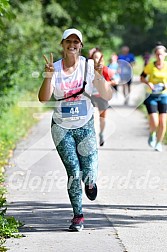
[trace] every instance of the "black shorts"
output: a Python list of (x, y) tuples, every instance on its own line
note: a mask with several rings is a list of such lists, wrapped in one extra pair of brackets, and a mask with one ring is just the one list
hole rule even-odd
[(92, 95), (92, 97), (93, 103), (95, 107), (98, 107), (99, 111), (101, 111), (106, 110), (109, 106), (108, 100), (107, 102), (104, 98), (103, 100), (103, 98)]
[(159, 114), (166, 113), (167, 113), (167, 94), (162, 94), (156, 95), (150, 94), (146, 99), (144, 102), (145, 105), (147, 109), (149, 115), (150, 114), (159, 112)]
[(132, 79), (131, 79), (126, 83), (129, 87), (131, 85), (132, 81)]

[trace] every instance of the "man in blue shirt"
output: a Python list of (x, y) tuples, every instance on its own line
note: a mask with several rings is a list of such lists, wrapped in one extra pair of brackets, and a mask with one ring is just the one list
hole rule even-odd
[[(133, 66), (135, 62), (135, 58), (133, 54), (129, 52), (129, 47), (127, 46), (123, 46), (121, 50), (123, 52), (119, 55), (118, 56), (118, 60), (124, 60)], [(131, 88), (132, 79), (133, 78), (129, 79), (129, 81), (123, 85), (123, 92), (125, 99), (125, 104), (129, 103), (128, 102), (128, 95), (130, 94)]]

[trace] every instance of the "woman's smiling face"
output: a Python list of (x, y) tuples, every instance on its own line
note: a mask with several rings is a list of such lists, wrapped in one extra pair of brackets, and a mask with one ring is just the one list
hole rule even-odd
[(62, 46), (65, 54), (76, 54), (76, 53), (78, 54), (79, 53), (81, 48), (82, 48), (82, 44), (80, 40), (77, 35), (73, 34), (71, 35), (62, 41)]

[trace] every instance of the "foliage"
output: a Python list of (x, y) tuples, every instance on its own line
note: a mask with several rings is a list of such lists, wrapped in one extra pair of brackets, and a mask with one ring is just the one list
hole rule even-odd
[(17, 93), (17, 100), (13, 92), (10, 92), (6, 98), (6, 102), (9, 104), (8, 98), (10, 101), (12, 96), (13, 99), (12, 106), (6, 108), (6, 112), (3, 112), (0, 118), (0, 123), (2, 127), (0, 129), (0, 186), (0, 238), (3, 242), (7, 237), (17, 237), (21, 236), (17, 234), (20, 223), (12, 217), (6, 217), (6, 208), (1, 211), (2, 207), (6, 202), (2, 196), (7, 190), (3, 187), (4, 177), (2, 173), (2, 169), (8, 162), (9, 157), (10, 157), (15, 146), (17, 141), (22, 137), (28, 135), (28, 129), (37, 121), (33, 117), (33, 112), (40, 112), (38, 108), (25, 108), (18, 106), (18, 101), (26, 101), (28, 96), (29, 100), (35, 100), (35, 96), (30, 93), (31, 92), (26, 92), (25, 95), (23, 94), (18, 97)]
[[(28, 130), (36, 121), (33, 117), (33, 113), (38, 112), (40, 108), (29, 108), (19, 106), (19, 102), (21, 101), (37, 101), (36, 97), (29, 92), (26, 92), (25, 95), (23, 94), (16, 98), (13, 93), (14, 92), (10, 92), (10, 96), (9, 94), (7, 98), (3, 96), (2, 102), (4, 98), (4, 107), (6, 106), (6, 110), (5, 112), (5, 108), (3, 113), (1, 116), (0, 121), (1, 125), (0, 132), (0, 150), (1, 148), (0, 157), (0, 168), (4, 167), (5, 163), (6, 165), (11, 154), (11, 150), (14, 149), (16, 142), (21, 138), (26, 135), (27, 135)], [(6, 104), (10, 103), (11, 97), (14, 99), (13, 104), (14, 105), (9, 108)], [(28, 96), (28, 100), (27, 99)]]
[[(115, 1), (105, 0), (102, 5), (100, 0), (96, 0), (96, 2), (88, 0), (81, 1), (77, 0), (68, 0), (70, 1), (62, 0), (58, 0), (57, 2), (62, 5), (64, 9), (70, 11), (72, 21), (71, 26), (75, 26), (83, 31), (86, 43), (90, 47), (99, 46), (103, 48), (111, 48), (116, 51), (119, 51), (120, 43), (116, 45), (115, 40), (118, 36), (122, 40), (120, 44), (125, 44), (129, 45), (131, 49), (136, 55), (143, 54), (145, 50), (151, 51), (157, 40), (164, 41), (166, 40), (166, 24), (165, 20), (167, 17), (166, 11), (167, 9), (167, 2), (164, 0), (160, 1), (156, 0), (143, 0), (139, 1), (125, 0), (119, 0)], [(163, 15), (163, 23), (158, 23), (158, 19), (157, 12)], [(163, 29), (154, 29), (154, 37), (152, 31), (156, 23), (165, 28)]]
[[(0, 0), (0, 53), (1, 57), (0, 66), (0, 105), (1, 109), (0, 114), (0, 168), (3, 168), (7, 162), (18, 140), (27, 134), (28, 129), (34, 124), (33, 113), (39, 111), (39, 108), (25, 108), (18, 106), (18, 101), (37, 101), (37, 94), (39, 86), (42, 80), (42, 74), (44, 63), (42, 55), (53, 52), (55, 61), (61, 56), (61, 48), (60, 44), (62, 33), (66, 28), (75, 27), (82, 31), (84, 36), (84, 43), (83, 54), (87, 55), (89, 49), (98, 45), (105, 53), (105, 57), (106, 61), (114, 50), (117, 54), (122, 44), (127, 44), (136, 55), (141, 54), (145, 51), (151, 51), (158, 39), (165, 44), (167, 35), (166, 21), (167, 17), (167, 2), (164, 0), (159, 1), (157, 0), (105, 0), (102, 4), (101, 0), (86, 0), (82, 1), (78, 0)], [(5, 227), (3, 234), (1, 233), (4, 237), (11, 236), (17, 229), (19, 224), (12, 218), (5, 218), (6, 210), (0, 214), (0, 227)], [(3, 184), (3, 177), (0, 169), (0, 184)], [(140, 69), (135, 65), (135, 72), (139, 75)], [(33, 73), (37, 73), (38, 78), (33, 78)], [(0, 191), (1, 196), (4, 192), (3, 187)]]
[(69, 26), (71, 22), (71, 18), (69, 14), (63, 9), (61, 5), (53, 1), (43, 1), (43, 6), (42, 4), (43, 10), (42, 15), (43, 13), (43, 19), (45, 23), (52, 27), (56, 26), (59, 27), (65, 27)]
[(18, 228), (22, 226), (23, 224), (15, 219), (14, 217), (10, 216), (7, 217), (6, 214), (7, 207), (6, 206), (6, 200), (2, 195), (0, 198), (0, 238), (3, 239), (1, 238), (17, 237), (17, 238), (22, 236), (16, 233), (18, 233)]
[(12, 12), (11, 11), (10, 7), (9, 0), (0, 0), (0, 28), (2, 28), (4, 24), (4, 22), (6, 18), (9, 19), (13, 18), (14, 16)]
[[(0, 73), (0, 105), (1, 109), (0, 114), (0, 125), (1, 123), (0, 132), (0, 195), (2, 196), (5, 192), (3, 185), (4, 178), (3, 177), (4, 166), (8, 163), (8, 160), (18, 140), (27, 134), (29, 128), (36, 122), (33, 117), (33, 113), (39, 111), (39, 108), (25, 108), (18, 106), (18, 101), (37, 101), (37, 93), (38, 87), (42, 80), (42, 76), (41, 61), (43, 52), (42, 48), (45, 47), (45, 42), (43, 39), (46, 27), (41, 29), (43, 27), (43, 21), (41, 15), (41, 2), (33, 0), (30, 5), (27, 1), (21, 1), (13, 8), (13, 20), (4, 19), (3, 26), (0, 32), (0, 41), (1, 45), (0, 50), (1, 57), (0, 66), (2, 70)], [(0, 211), (0, 237), (3, 242), (6, 237), (16, 236), (13, 233), (17, 233), (20, 223), (12, 217), (7, 217), (6, 212), (6, 208)], [(35, 80), (32, 76), (34, 71), (39, 72), (39, 78)], [(0, 203), (4, 203), (1, 196)]]

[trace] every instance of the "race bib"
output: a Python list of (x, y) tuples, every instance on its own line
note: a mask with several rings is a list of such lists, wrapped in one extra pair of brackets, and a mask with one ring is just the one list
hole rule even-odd
[(152, 91), (153, 94), (158, 94), (162, 93), (162, 92), (165, 88), (165, 87), (163, 83), (159, 83), (155, 85), (154, 84), (154, 89)]
[(84, 118), (86, 115), (87, 117), (87, 108), (86, 101), (84, 100), (79, 100), (81, 101), (66, 102), (62, 102), (61, 105), (62, 118), (65, 119), (76, 120)]

